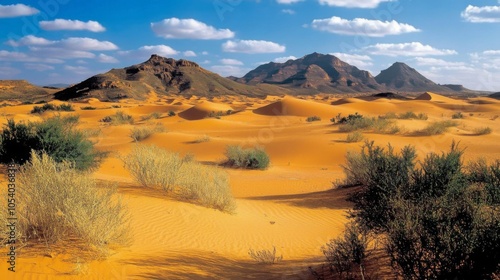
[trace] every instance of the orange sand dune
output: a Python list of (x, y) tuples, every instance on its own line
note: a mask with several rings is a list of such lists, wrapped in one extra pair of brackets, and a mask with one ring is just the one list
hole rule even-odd
[(225, 113), (230, 110), (234, 109), (230, 106), (223, 104), (219, 104), (211, 102), (204, 100), (191, 108), (187, 110), (180, 113), (179, 112), (179, 116), (185, 119), (190, 120), (197, 120), (205, 118), (211, 113), (214, 112), (221, 112)]
[(328, 105), (312, 101), (299, 99), (287, 96), (280, 100), (270, 104), (254, 110), (256, 114), (272, 116), (284, 115), (301, 116), (305, 117), (310, 116), (316, 115), (322, 117), (328, 117), (333, 115), (335, 111), (333, 107)]
[(457, 102), (457, 100), (434, 93), (430, 92), (426, 92), (422, 94), (415, 98), (415, 100), (422, 100), (438, 102)]

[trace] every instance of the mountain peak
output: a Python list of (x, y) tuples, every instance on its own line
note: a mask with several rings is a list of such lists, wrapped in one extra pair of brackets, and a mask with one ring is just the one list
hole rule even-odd
[(382, 84), (389, 88), (393, 88), (398, 90), (407, 91), (428, 91), (428, 90), (441, 92), (442, 91), (449, 91), (449, 89), (438, 85), (432, 81), (421, 75), (418, 71), (413, 68), (402, 62), (396, 62), (389, 67), (388, 69), (382, 70), (380, 74), (375, 77), (375, 80), (380, 84)]

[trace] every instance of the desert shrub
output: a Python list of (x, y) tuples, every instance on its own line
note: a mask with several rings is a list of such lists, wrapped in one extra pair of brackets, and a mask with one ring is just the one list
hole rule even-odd
[(18, 229), (22, 235), (24, 241), (30, 242), (43, 240), (45, 244), (52, 244), (61, 241), (67, 241), (74, 242), (75, 238), (83, 242), (84, 249), (104, 253), (110, 244), (123, 244), (126, 240), (126, 229), (127, 213), (121, 201), (115, 197), (116, 193), (115, 188), (98, 188), (95, 180), (90, 174), (74, 169), (74, 165), (66, 161), (59, 163), (45, 153), (39, 154), (33, 151), (31, 155), (31, 160), (22, 167), (18, 177), (19, 212), (20, 216)]
[(333, 239), (322, 248), (323, 253), (332, 272), (333, 271), (338, 275), (339, 279), (352, 279), (354, 270), (358, 270), (364, 280), (366, 258), (369, 255), (368, 250), (369, 240), (370, 242), (369, 234), (366, 230), (362, 229), (360, 225), (354, 222), (351, 222), (346, 225), (343, 235), (335, 239)]
[(364, 137), (362, 133), (357, 131), (351, 133), (349, 133), (346, 138), (346, 142), (349, 143), (356, 143), (362, 141)]
[(89, 129), (82, 130), (83, 135), (88, 138), (91, 137), (97, 137), (101, 135), (102, 133), (102, 129), (100, 128), (87, 128)]
[(80, 108), (82, 109), (80, 110), (95, 110), (98, 108), (91, 106), (85, 106)]
[(112, 105), (112, 108), (122, 108), (122, 106), (120, 105)]
[(63, 118), (57, 116), (38, 123), (20, 123), (16, 124), (14, 120), (8, 120), (1, 134), (0, 151), (0, 162), (5, 163), (9, 163), (13, 162), (23, 164), (30, 159), (31, 149), (39, 153), (43, 151), (50, 155), (56, 162), (61, 162), (64, 160), (73, 162), (78, 169), (89, 169), (97, 166), (104, 155), (94, 149), (94, 144), (86, 138), (83, 133), (75, 129), (72, 118)]
[(123, 158), (125, 167), (139, 183), (145, 187), (160, 189), (166, 191), (168, 195), (197, 204), (207, 207), (230, 213), (234, 211), (235, 207), (234, 199), (231, 193), (228, 174), (223, 171), (215, 167), (205, 166), (194, 161), (192, 157), (188, 156), (181, 158), (178, 154), (169, 152), (155, 146), (137, 145), (130, 154)]
[(101, 122), (109, 123), (113, 125), (129, 124), (133, 124), (134, 122), (134, 120), (132, 116), (124, 113), (125, 112), (119, 111), (113, 115), (107, 116), (102, 119), (101, 118)]
[(360, 115), (351, 115), (344, 121), (341, 120), (339, 128), (339, 132), (352, 132), (360, 130), (372, 130), (376, 133), (394, 134), (399, 132), (399, 127), (393, 124), (393, 122), (387, 119), (381, 118), (367, 118)]
[(226, 162), (226, 166), (227, 165), (239, 168), (256, 169), (266, 169), (269, 165), (270, 161), (269, 157), (263, 148), (249, 148), (245, 149), (239, 146), (227, 146), (225, 154), (227, 158)]
[(222, 111), (211, 111), (208, 115), (207, 117), (209, 118), (213, 118), (220, 119), (220, 117), (225, 115), (226, 114)]
[(474, 135), (484, 135), (491, 134), (492, 130), (490, 127), (480, 127), (482, 128), (477, 128), (473, 130)]
[(204, 135), (200, 137), (195, 140), (194, 143), (201, 143), (208, 142), (210, 141), (210, 137), (208, 135)]
[(68, 103), (66, 103), (56, 106), (56, 110), (59, 111), (75, 111), (72, 105)]
[(33, 114), (40, 114), (46, 111), (74, 111), (74, 109), (72, 105), (68, 103), (55, 106), (54, 105), (49, 103), (46, 103), (42, 106), (34, 106), (31, 112)]
[(61, 116), (62, 121), (66, 124), (74, 125), (79, 123), (80, 117), (81, 116), (77, 115), (71, 114), (73, 115), (69, 115), (62, 117)]
[(176, 113), (175, 112), (171, 110), (171, 111), (168, 112), (168, 116), (171, 117), (176, 116)]
[(434, 122), (429, 124), (423, 129), (419, 131), (419, 133), (428, 136), (437, 135), (445, 133), (448, 129), (450, 127), (456, 126), (458, 122), (452, 121), (447, 121), (442, 121)]
[[(497, 270), (500, 258), (500, 213), (497, 209), (498, 205), (498, 187), (500, 180), (500, 162), (489, 166), (484, 163), (478, 163), (472, 167), (464, 168), (461, 159), (463, 153), (454, 142), (449, 152), (440, 154), (431, 153), (417, 166), (415, 162), (415, 150), (409, 146), (404, 148), (397, 155), (390, 146), (387, 150), (374, 146), (373, 142), (366, 144), (360, 154), (354, 157), (353, 163), (348, 159), (346, 175), (351, 176), (364, 185), (349, 198), (354, 204), (354, 210), (351, 214), (361, 225), (375, 232), (382, 232), (386, 237), (385, 245), (395, 269), (407, 279), (485, 279)], [(354, 169), (360, 165), (366, 166), (360, 171)]]
[(460, 112), (456, 112), (458, 113), (454, 113), (452, 116), (452, 119), (460, 119), (464, 118), (463, 114)]
[(130, 136), (133, 140), (137, 142), (146, 139), (155, 133), (159, 133), (164, 132), (166, 131), (165, 127), (161, 124), (158, 124), (154, 125), (148, 125), (140, 127), (135, 127), (131, 130), (131, 134)]
[(321, 121), (321, 118), (317, 116), (311, 116), (307, 118), (306, 121), (308, 122)]
[(259, 263), (266, 264), (275, 264), (281, 261), (282, 261), (283, 257), (282, 255), (278, 256), (277, 255), (275, 246), (273, 246), (273, 250), (268, 250), (266, 249), (258, 251), (254, 251), (253, 249), (250, 249), (248, 253), (250, 257)]
[(380, 118), (387, 119), (397, 119), (399, 118), (397, 114), (393, 112), (389, 112), (389, 113), (384, 114), (386, 115), (379, 116)]
[(411, 119), (426, 120), (428, 119), (428, 115), (424, 113), (421, 113), (417, 114), (412, 111), (409, 111), (401, 114), (397, 114), (393, 112), (390, 112), (382, 116), (380, 116), (380, 118), (385, 119)]
[(157, 119), (161, 118), (161, 113), (157, 112), (153, 112), (153, 113), (140, 117), (142, 118), (140, 119), (144, 121), (152, 119)]

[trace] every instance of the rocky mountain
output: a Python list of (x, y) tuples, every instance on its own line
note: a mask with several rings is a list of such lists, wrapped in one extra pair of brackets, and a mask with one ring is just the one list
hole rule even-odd
[[(418, 92), (422, 91), (445, 92), (449, 92), (454, 90), (450, 87), (442, 86), (437, 84), (423, 76), (419, 72), (405, 64), (406, 63), (396, 62), (391, 66), (383, 71), (378, 75), (374, 78), (378, 83), (383, 85), (390, 89), (400, 91)], [(454, 87), (457, 88), (456, 84)]]
[(262, 65), (251, 71), (241, 78), (233, 79), (239, 82), (251, 85), (264, 84), (273, 84), (295, 89), (309, 89), (313, 92), (338, 93), (347, 92), (366, 92), (375, 91), (383, 89), (368, 71), (361, 70), (356, 67), (349, 64), (332, 55), (326, 55), (317, 53), (313, 53), (296, 60), (289, 60), (283, 63), (278, 63), (272, 62)]
[[(106, 73), (94, 76), (80, 83), (56, 93), (55, 98), (61, 100), (66, 100), (93, 97), (103, 100), (113, 100), (124, 98), (144, 99), (152, 92), (160, 95), (207, 96), (229, 95), (264, 96), (269, 90), (264, 87), (255, 87), (241, 84), (220, 76), (202, 68), (197, 64), (191, 61), (166, 58), (154, 54), (146, 62), (120, 69), (113, 69)], [(278, 93), (288, 93), (283, 89), (277, 89)]]
[(32, 84), (25, 80), (0, 80), (0, 100), (14, 100), (24, 102), (36, 102), (42, 100), (46, 100), (47, 98), (51, 98), (50, 94), (54, 92), (54, 90), (43, 88)]

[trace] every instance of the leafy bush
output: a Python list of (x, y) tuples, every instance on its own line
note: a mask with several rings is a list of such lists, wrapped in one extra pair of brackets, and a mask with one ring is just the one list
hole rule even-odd
[(452, 116), (452, 119), (460, 119), (464, 118), (463, 114), (460, 112), (456, 112), (458, 113), (454, 113)]
[(362, 133), (357, 131), (351, 133), (349, 133), (346, 138), (346, 142), (349, 143), (354, 143), (362, 141), (364, 137)]
[(137, 142), (146, 139), (155, 133), (159, 133), (164, 132), (166, 131), (165, 127), (160, 123), (159, 123), (155, 125), (148, 125), (140, 127), (135, 127), (131, 130), (131, 134), (130, 136), (133, 140)]
[(458, 122), (452, 121), (451, 121), (445, 120), (447, 121), (442, 121), (434, 122), (429, 124), (423, 129), (418, 132), (420, 133), (427, 136), (437, 135), (445, 133), (448, 129), (450, 127), (456, 126)]
[(88, 169), (97, 166), (102, 158), (103, 154), (98, 152), (94, 148), (94, 144), (85, 137), (83, 133), (75, 129), (71, 119), (56, 116), (39, 123), (20, 123), (16, 124), (14, 120), (8, 120), (1, 134), (0, 151), (0, 162), (5, 163), (15, 162), (22, 165), (30, 159), (31, 150), (35, 150), (38, 153), (45, 152), (55, 160), (59, 162), (66, 160), (74, 163), (77, 169)]
[(35, 242), (43, 240), (45, 244), (52, 244), (61, 241), (74, 242), (75, 238), (82, 241), (85, 250), (96, 251), (100, 254), (105, 253), (108, 246), (115, 244), (123, 244), (126, 240), (126, 229), (127, 213), (121, 201), (115, 197), (116, 193), (115, 188), (98, 188), (95, 180), (88, 173), (79, 171), (73, 168), (74, 164), (67, 162), (58, 163), (44, 152), (40, 155), (33, 151), (29, 162), (22, 167), (18, 177), (19, 212), (20, 216), (18, 229), (22, 236), (22, 240), (26, 242)]
[(227, 146), (225, 154), (227, 158), (226, 163), (227, 165), (239, 168), (256, 169), (266, 169), (269, 165), (270, 161), (269, 157), (265, 151), (261, 148), (252, 148), (244, 149), (239, 146)]
[(101, 119), (101, 122), (110, 123), (113, 125), (129, 124), (133, 124), (134, 122), (134, 120), (132, 116), (124, 113), (125, 112), (119, 111), (113, 115), (104, 117), (105, 118)]
[(273, 250), (265, 250), (255, 251), (251, 248), (248, 253), (252, 259), (253, 259), (259, 263), (266, 264), (275, 264), (283, 260), (283, 255), (277, 256), (276, 249), (273, 245)]
[(145, 187), (160, 189), (165, 191), (173, 197), (192, 202), (196, 204), (226, 212), (233, 212), (235, 208), (234, 198), (232, 196), (229, 184), (229, 177), (225, 172), (215, 167), (207, 166), (202, 165), (193, 161), (191, 157), (182, 158), (177, 154), (169, 152), (155, 146), (137, 145), (130, 154), (123, 158), (125, 167), (139, 183)]
[(308, 122), (321, 121), (321, 118), (317, 116), (311, 116), (307, 118), (306, 121)]

